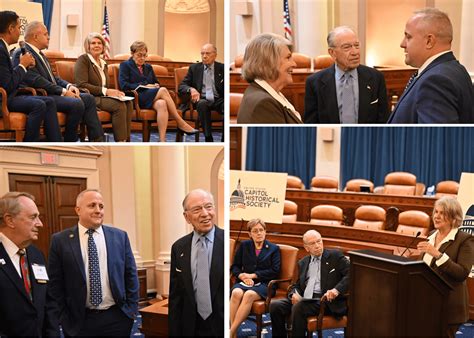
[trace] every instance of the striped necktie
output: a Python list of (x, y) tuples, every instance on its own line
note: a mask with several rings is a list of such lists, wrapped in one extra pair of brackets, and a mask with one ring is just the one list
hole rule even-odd
[(29, 274), (28, 263), (26, 255), (26, 250), (24, 249), (20, 249), (18, 250), (18, 254), (20, 257), (20, 265), (21, 273), (24, 285), (26, 292), (31, 300), (32, 300), (32, 296), (31, 283)]

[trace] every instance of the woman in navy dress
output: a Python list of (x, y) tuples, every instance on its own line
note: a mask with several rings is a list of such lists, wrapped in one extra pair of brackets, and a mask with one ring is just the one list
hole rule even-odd
[(251, 239), (242, 241), (235, 255), (231, 270), (232, 275), (236, 278), (236, 282), (231, 291), (230, 310), (230, 320), (231, 324), (230, 337), (236, 337), (238, 328), (242, 322), (246, 319), (250, 312), (253, 302), (267, 297), (267, 286), (269, 281), (273, 279), (277, 279), (280, 271), (280, 251), (278, 246), (265, 240), (266, 232), (266, 225), (261, 219), (253, 219), (248, 222), (247, 227)]
[(145, 43), (141, 41), (136, 41), (130, 46), (131, 55), (130, 59), (121, 63), (119, 73), (119, 83), (122, 90), (126, 91), (135, 89), (140, 85), (147, 87), (147, 89), (143, 88), (137, 89), (139, 100), (139, 106), (143, 109), (154, 109), (157, 113), (157, 121), (160, 141), (165, 142), (169, 115), (176, 120), (178, 129), (189, 135), (197, 133), (197, 131), (184, 121), (178, 113), (175, 104), (168, 91), (165, 87), (161, 88), (151, 65), (145, 63), (148, 51)]

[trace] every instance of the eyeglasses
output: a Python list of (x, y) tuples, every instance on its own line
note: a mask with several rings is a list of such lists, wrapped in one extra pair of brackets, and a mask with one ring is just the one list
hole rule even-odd
[(188, 210), (186, 210), (193, 214), (199, 214), (204, 209), (209, 212), (213, 210), (214, 209), (214, 205), (212, 203), (208, 203), (200, 206), (197, 206), (193, 207)]
[(148, 54), (146, 53), (135, 53), (135, 55), (139, 58), (147, 58), (148, 56)]
[(307, 247), (313, 246), (317, 244), (319, 245), (322, 244), (322, 239), (321, 239), (307, 243), (304, 243), (304, 245), (309, 246)]
[(207, 55), (211, 55), (215, 53), (216, 52), (201, 52), (201, 56)]
[(335, 48), (339, 47), (341, 49), (345, 52), (347, 52), (353, 48), (356, 48), (354, 49), (359, 50), (360, 48), (360, 44), (358, 43), (351, 44), (347, 43), (339, 46), (333, 47)]
[(254, 234), (263, 233), (266, 231), (266, 230), (262, 228), (256, 229), (255, 228), (250, 231), (250, 232)]

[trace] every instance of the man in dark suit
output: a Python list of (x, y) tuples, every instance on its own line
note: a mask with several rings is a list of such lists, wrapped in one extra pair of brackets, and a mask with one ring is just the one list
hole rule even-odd
[(304, 337), (305, 335), (307, 317), (317, 315), (320, 307), (320, 298), (325, 295), (329, 301), (326, 309), (328, 314), (339, 316), (346, 314), (347, 310), (344, 295), (347, 291), (349, 284), (349, 262), (342, 252), (335, 250), (324, 249), (321, 236), (316, 230), (308, 230), (303, 236), (304, 248), (311, 254), (298, 261), (299, 274), (296, 284), (292, 285), (288, 294), (288, 299), (284, 299), (272, 301), (270, 305), (270, 312), (272, 324), (272, 336), (277, 337), (286, 337), (285, 318), (292, 312), (292, 337)]
[(48, 291), (48, 298), (52, 303), (47, 305), (51, 309), (51, 317), (58, 319), (54, 330), (47, 333), (54, 336), (59, 334), (58, 323), (62, 326), (65, 336), (130, 336), (131, 330), (138, 307), (138, 297), (139, 287), (136, 267), (134, 258), (126, 232), (112, 227), (103, 225), (104, 207), (102, 196), (98, 190), (90, 189), (82, 192), (77, 197), (75, 210), (79, 218), (79, 224), (53, 235), (49, 255), (50, 285)]
[(9, 192), (0, 199), (0, 325), (0, 336), (40, 336), (44, 334), (48, 323), (45, 314), (45, 308), (48, 278), (46, 270), (44, 256), (35, 246), (31, 245), (32, 241), (38, 240), (38, 236), (40, 229), (43, 225), (39, 217), (39, 212), (31, 194), (19, 192)]
[[(36, 88), (42, 88), (47, 91), (48, 95), (55, 100), (58, 111), (63, 112), (67, 114), (67, 118), (64, 139), (65, 142), (76, 142), (78, 138), (77, 132), (79, 124), (83, 119), (87, 127), (89, 141), (103, 141), (103, 132), (101, 124), (98, 117), (94, 96), (84, 93), (80, 93), (78, 88), (57, 76), (54, 76), (52, 69), (48, 60), (41, 51), (49, 47), (49, 34), (46, 27), (41, 22), (33, 21), (26, 26), (25, 31), (26, 50), (35, 58), (35, 64), (22, 80), (23, 84)], [(15, 65), (19, 63), (20, 49), (14, 53), (13, 62)]]
[[(10, 11), (0, 11), (0, 87), (4, 88), (8, 95), (8, 99), (7, 106), (10, 111), (21, 112), (28, 115), (25, 130), (24, 142), (38, 142), (40, 139), (40, 127), (44, 120), (44, 129), (47, 140), (51, 142), (61, 141), (61, 136), (56, 113), (56, 107), (54, 101), (50, 98), (34, 96), (17, 95), (17, 93), (20, 83), (30, 71), (29, 68), (35, 65), (35, 61), (31, 54), (27, 53), (18, 56), (18, 62), (16, 67), (13, 68), (8, 50), (8, 45), (17, 43), (20, 35), (20, 24), (18, 15), (14, 12)], [(3, 112), (0, 109), (0, 117)], [(0, 103), (2, 99), (0, 96)]]
[(335, 61), (334, 65), (326, 69), (319, 71), (308, 77), (306, 81), (304, 123), (386, 123), (388, 116), (388, 110), (385, 81), (382, 73), (375, 69), (360, 64), (360, 45), (356, 34), (350, 27), (342, 26), (333, 29), (328, 35), (327, 40), (329, 48), (328, 52)]
[(474, 123), (474, 98), (472, 82), (467, 71), (455, 58), (451, 49), (453, 30), (450, 20), (447, 14), (435, 8), (428, 8), (416, 11), (406, 24), (404, 36), (400, 46), (405, 52), (405, 63), (413, 67), (420, 68), (412, 76), (389, 119), (388, 123)]
[[(183, 111), (187, 110), (188, 99), (192, 102), (198, 112), (201, 123), (204, 131), (206, 142), (213, 142), (211, 126), (211, 110), (217, 111), (223, 115), (224, 109), (224, 64), (215, 61), (217, 54), (217, 50), (215, 46), (211, 44), (205, 44), (201, 50), (201, 54), (202, 62), (190, 66), (187, 74), (179, 86), (179, 95), (186, 99), (181, 108)], [(224, 136), (222, 135), (222, 142)]]
[(169, 303), (169, 336), (205, 336), (224, 337), (224, 231), (214, 225), (215, 212), (213, 196), (208, 192), (198, 189), (188, 193), (183, 202), (184, 216), (187, 222), (193, 226), (194, 231), (178, 240), (173, 245), (171, 251), (171, 261)]

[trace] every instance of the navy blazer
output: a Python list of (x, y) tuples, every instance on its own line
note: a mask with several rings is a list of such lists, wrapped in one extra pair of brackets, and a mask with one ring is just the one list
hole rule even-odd
[(234, 257), (234, 260), (231, 269), (232, 274), (237, 278), (238, 282), (242, 281), (237, 277), (241, 273), (254, 273), (259, 277), (254, 281), (266, 283), (273, 279), (277, 279), (280, 271), (280, 265), (281, 259), (280, 254), (280, 250), (278, 246), (265, 240), (262, 248), (260, 254), (256, 257), (254, 240), (246, 240), (242, 241)]
[[(347, 311), (346, 303), (343, 295), (347, 292), (349, 285), (349, 261), (340, 250), (324, 249), (321, 259), (321, 293), (323, 294), (334, 288), (338, 289), (339, 296), (331, 302), (326, 304), (334, 315), (344, 315)], [(290, 299), (296, 289), (300, 295), (303, 296), (306, 285), (309, 279), (309, 275), (307, 274), (311, 256), (309, 255), (301, 259), (298, 263), (299, 274), (297, 282), (290, 287), (289, 295)]]
[(396, 107), (390, 117), (388, 123), (474, 123), (474, 98), (472, 82), (470, 77), (464, 66), (459, 63), (455, 58), (452, 52), (448, 52), (435, 59), (410, 85), (401, 96)]
[[(29, 68), (27, 73), (22, 82), (24, 85), (36, 88), (42, 88), (46, 90), (49, 95), (61, 95), (63, 88), (67, 88), (68, 82), (64, 80), (57, 76), (54, 77), (57, 84), (55, 84), (50, 80), (50, 76), (48, 70), (41, 59), (40, 55), (35, 52), (28, 43), (25, 43), (25, 47), (26, 51), (31, 53), (35, 60), (35, 66)], [(20, 48), (17, 48), (14, 53), (12, 59), (13, 65), (17, 66), (19, 63), (19, 58), (21, 54)], [(49, 60), (44, 56), (45, 60), (49, 65)]]
[(119, 73), (119, 83), (121, 90), (127, 91), (130, 90), (134, 90), (137, 86), (141, 85), (154, 84), (159, 82), (153, 70), (152, 65), (145, 63), (143, 66), (143, 74), (140, 73), (136, 64), (132, 57), (129, 60), (125, 61), (120, 64)]
[[(82, 328), (86, 314), (85, 307), (87, 294), (86, 277), (84, 263), (82, 257), (78, 232), (79, 227), (75, 226), (52, 235), (51, 246), (49, 254), (49, 264), (50, 280), (48, 292), (48, 297), (53, 303), (51, 316), (58, 319), (63, 328), (68, 334), (77, 335)], [(139, 287), (136, 267), (134, 258), (126, 232), (113, 227), (102, 225), (107, 249), (107, 262), (109, 282), (113, 298), (117, 306), (130, 318), (134, 318), (138, 309)], [(54, 332), (49, 333), (56, 336), (59, 332), (56, 323)]]
[[(168, 318), (169, 336), (193, 336), (195, 332), (197, 312), (197, 308), (192, 278), (191, 263), (191, 249), (193, 232), (178, 240), (174, 243), (171, 249), (171, 261), (170, 282), (168, 310)], [(215, 225), (215, 233), (210, 271), (210, 281), (212, 308), (213, 311), (209, 319), (214, 330), (216, 336), (224, 336), (224, 231)]]
[[(8, 50), (4, 43), (0, 39), (0, 87), (4, 88), (7, 91), (9, 102), (16, 94), (21, 82), (25, 76), (27, 72), (20, 66), (18, 64), (14, 67), (13, 67)], [(2, 111), (0, 109), (0, 116), (2, 115)], [(0, 104), (2, 100), (0, 96)]]
[[(304, 123), (340, 123), (339, 112), (337, 98), (335, 74), (335, 64), (330, 67), (317, 72), (308, 77), (306, 81)], [(388, 112), (387, 95), (385, 81), (382, 73), (375, 69), (360, 64), (357, 70), (358, 76), (359, 94), (358, 123), (385, 123), (388, 118)]]
[(28, 262), (29, 264), (30, 276), (33, 298), (33, 303), (29, 298), (26, 292), (23, 282), (6, 251), (2, 243), (0, 243), (0, 327), (0, 336), (4, 335), (9, 336), (39, 336), (43, 335), (49, 323), (47, 319), (45, 310), (47, 290), (47, 283), (39, 283), (35, 278), (31, 268), (32, 264), (46, 265), (43, 254), (35, 247), (31, 245), (26, 248)]

